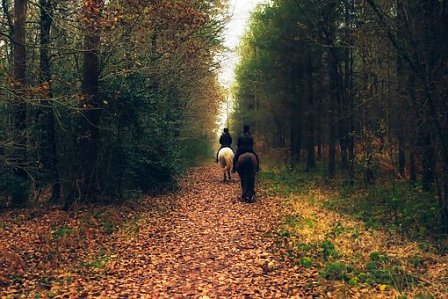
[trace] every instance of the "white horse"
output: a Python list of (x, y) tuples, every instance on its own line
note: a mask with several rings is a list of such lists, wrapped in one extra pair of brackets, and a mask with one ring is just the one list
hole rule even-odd
[(228, 147), (224, 147), (219, 150), (218, 154), (218, 158), (219, 164), (223, 170), (224, 174), (224, 182), (231, 179), (231, 177), (230, 172), (233, 166), (233, 163), (234, 153), (232, 149)]

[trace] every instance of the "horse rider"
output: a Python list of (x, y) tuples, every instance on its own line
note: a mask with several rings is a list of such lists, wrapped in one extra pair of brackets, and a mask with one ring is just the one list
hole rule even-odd
[(221, 146), (217, 152), (215, 161), (217, 164), (218, 160), (218, 156), (219, 150), (220, 150), (225, 147), (231, 148), (233, 152), (233, 150), (231, 147), (232, 142), (232, 138), (229, 132), (228, 128), (224, 128), (223, 132), (220, 137), (219, 142)]
[(248, 125), (244, 125), (243, 129), (243, 133), (239, 136), (237, 143), (238, 148), (234, 157), (233, 163), (233, 167), (232, 172), (236, 172), (236, 164), (240, 155), (247, 152), (250, 152), (254, 154), (257, 160), (257, 173), (259, 170), (259, 158), (257, 154), (254, 151), (253, 147), (254, 143), (253, 138), (250, 133), (250, 126)]

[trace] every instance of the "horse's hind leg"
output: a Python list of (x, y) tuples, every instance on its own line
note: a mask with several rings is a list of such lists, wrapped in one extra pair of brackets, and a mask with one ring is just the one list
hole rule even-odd
[(249, 178), (247, 184), (248, 184), (247, 189), (247, 194), (246, 192), (247, 200), (250, 202), (254, 202), (255, 192), (255, 176)]
[(256, 194), (255, 193), (255, 174), (254, 176), (250, 178), (248, 183), (248, 187), (252, 195)]
[(242, 200), (245, 202), (249, 201), (248, 200), (249, 191), (248, 187), (248, 183), (247, 179), (246, 174), (241, 177), (242, 191)]

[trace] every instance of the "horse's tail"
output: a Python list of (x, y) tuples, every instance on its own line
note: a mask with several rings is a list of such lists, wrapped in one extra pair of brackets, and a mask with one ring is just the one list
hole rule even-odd
[(219, 154), (219, 162), (222, 168), (225, 168), (226, 171), (230, 171), (232, 167), (233, 163), (233, 151), (230, 149), (229, 151), (225, 150), (224, 152), (220, 153)]
[(224, 157), (226, 165), (225, 164), (226, 171), (230, 171), (232, 169), (233, 161), (233, 157), (230, 156), (232, 155), (225, 155)]
[(257, 166), (257, 160), (255, 154), (249, 152), (243, 154), (239, 156), (237, 166), (237, 170), (239, 175), (241, 179), (242, 189), (242, 196), (243, 200), (248, 202), (252, 202), (255, 194), (255, 190), (254, 189), (256, 172)]
[(245, 153), (240, 156), (239, 159), (237, 168), (239, 173), (243, 173), (247, 174), (252, 173), (256, 173), (257, 161), (255, 155), (252, 153)]

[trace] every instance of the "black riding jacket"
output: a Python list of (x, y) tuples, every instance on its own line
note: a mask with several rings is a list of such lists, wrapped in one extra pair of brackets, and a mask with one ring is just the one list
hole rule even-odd
[(240, 153), (249, 152), (253, 152), (253, 143), (254, 145), (253, 139), (249, 132), (245, 132), (239, 136), (237, 146), (238, 144), (238, 152)]
[(232, 138), (229, 133), (225, 132), (223, 132), (219, 140), (219, 142), (221, 145), (221, 147), (231, 147), (232, 142)]

